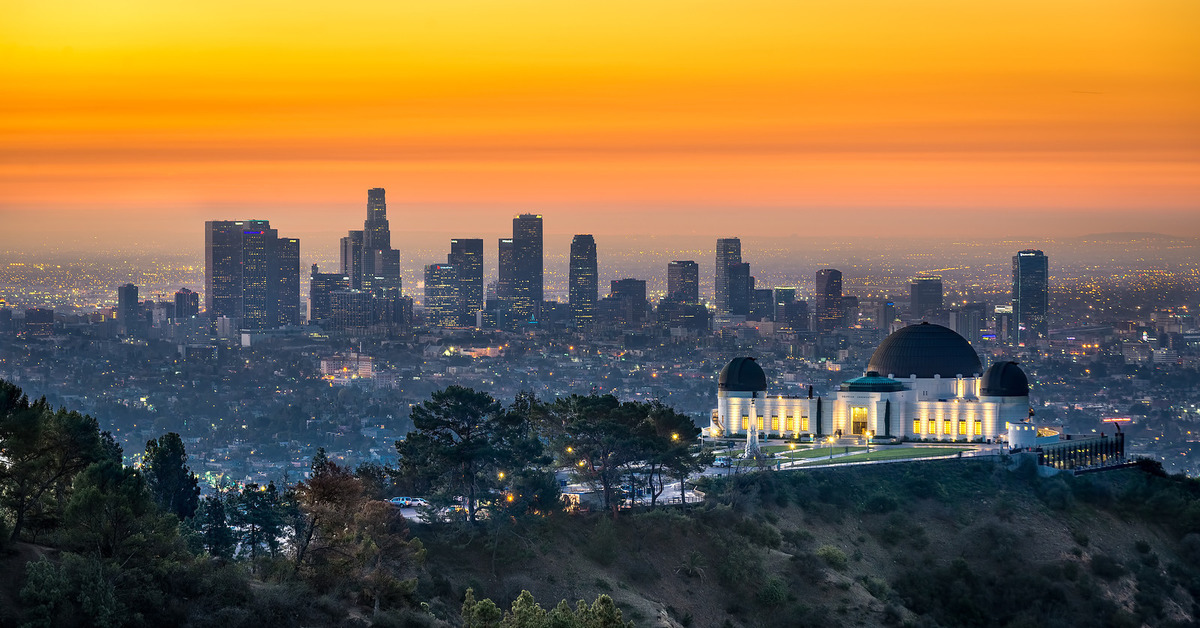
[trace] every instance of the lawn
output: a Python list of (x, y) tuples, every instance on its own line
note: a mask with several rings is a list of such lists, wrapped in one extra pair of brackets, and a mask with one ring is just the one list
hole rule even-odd
[[(829, 457), (830, 453), (829, 447), (820, 447), (811, 449), (791, 451), (781, 454), (780, 457), (791, 459), (803, 459), (812, 458)], [(835, 446), (833, 454), (843, 454), (847, 453), (847, 446)], [(858, 452), (865, 451), (866, 448), (861, 446), (849, 446), (849, 452)]]
[(860, 453), (827, 460), (815, 460), (804, 464), (839, 464), (865, 461), (905, 459), (943, 456), (952, 455), (969, 449), (957, 447), (924, 447), (918, 448), (905, 447), (899, 448), (880, 449), (866, 453)]

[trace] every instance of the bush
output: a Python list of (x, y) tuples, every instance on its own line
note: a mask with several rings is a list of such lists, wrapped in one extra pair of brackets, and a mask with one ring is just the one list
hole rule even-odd
[(898, 500), (894, 497), (885, 493), (876, 493), (868, 498), (863, 506), (864, 510), (870, 513), (883, 514), (895, 511), (899, 506)]
[(1091, 569), (1094, 574), (1105, 580), (1114, 580), (1126, 575), (1126, 570), (1120, 562), (1108, 555), (1100, 554), (1092, 557), (1091, 564)]
[(784, 604), (787, 600), (787, 586), (781, 578), (771, 577), (757, 590), (756, 597), (759, 603), (768, 607), (776, 607)]
[(817, 556), (823, 560), (826, 564), (835, 569), (840, 570), (845, 569), (848, 563), (848, 558), (844, 551), (832, 545), (824, 545), (817, 549)]
[(618, 552), (618, 541), (615, 526), (608, 517), (601, 517), (594, 528), (590, 537), (583, 550), (589, 558), (602, 565), (610, 565), (616, 557)]

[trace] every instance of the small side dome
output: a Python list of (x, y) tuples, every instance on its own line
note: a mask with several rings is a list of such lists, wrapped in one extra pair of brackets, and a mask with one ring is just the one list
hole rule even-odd
[(1002, 361), (995, 363), (987, 369), (981, 380), (981, 396), (1018, 397), (1029, 397), (1029, 386), (1027, 377), (1017, 362), (1009, 361)]
[(764, 372), (753, 357), (739, 357), (734, 359), (721, 370), (718, 379), (718, 389), (729, 392), (766, 392), (766, 377)]
[(839, 389), (844, 392), (897, 392), (905, 389), (902, 382), (881, 375), (875, 371), (869, 371), (862, 377), (853, 379), (843, 383)]

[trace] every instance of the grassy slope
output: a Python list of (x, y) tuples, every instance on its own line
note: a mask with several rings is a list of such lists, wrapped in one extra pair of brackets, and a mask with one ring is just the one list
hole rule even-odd
[(1147, 507), (1137, 511), (1120, 499), (1122, 491), (1136, 491), (1146, 481), (1141, 470), (1127, 470), (1068, 480), (1031, 478), (1028, 473), (1010, 472), (989, 461), (951, 460), (736, 477), (708, 490), (722, 496), (684, 515), (675, 510), (624, 516), (614, 523), (599, 515), (561, 519), (505, 532), (494, 553), (485, 541), (440, 538), (430, 529), (415, 530), (429, 544), (429, 574), (420, 589), (440, 616), (451, 618), (467, 585), (504, 607), (523, 589), (529, 589), (544, 606), (609, 593), (639, 625), (747, 626), (870, 625), (1164, 625), (1192, 621), (1200, 610), (1193, 597), (1200, 589), (1195, 557), (1182, 559), (1179, 528), (1153, 523)]

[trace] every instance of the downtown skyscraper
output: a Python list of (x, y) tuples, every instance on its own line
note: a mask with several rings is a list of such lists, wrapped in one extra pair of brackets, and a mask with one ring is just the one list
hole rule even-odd
[(943, 282), (941, 276), (919, 276), (913, 278), (910, 283), (910, 311), (912, 319), (919, 319), (935, 313), (944, 308)]
[(383, 295), (390, 289), (398, 293), (402, 287), (399, 251), (391, 247), (390, 225), (387, 218), (385, 188), (368, 189), (367, 214), (362, 231), (351, 231), (341, 239), (340, 251), (341, 273), (350, 278), (351, 288), (365, 291), (377, 296)]
[(1023, 345), (1048, 336), (1048, 259), (1041, 250), (1028, 249), (1020, 251), (1012, 258), (1013, 284), (1011, 296), (1014, 321), (1012, 328), (1014, 344)]
[(844, 317), (842, 287), (842, 273), (835, 269), (824, 269), (817, 271), (815, 277), (816, 331), (827, 332), (843, 326), (844, 322)]
[(667, 270), (668, 285), (667, 290), (667, 298), (686, 303), (699, 303), (699, 265), (693, 260), (678, 260), (669, 262)]
[(278, 237), (278, 232), (265, 220), (207, 221), (205, 225), (205, 295), (206, 315), (212, 318), (224, 317), (235, 320), (240, 329), (266, 329), (299, 323), (299, 258), (300, 244), (298, 239)]
[(576, 327), (587, 327), (595, 321), (598, 293), (598, 272), (596, 244), (593, 235), (581, 234), (573, 237), (570, 250), (569, 275), (569, 290), (568, 297), (571, 316)]
[(510, 293), (514, 320), (521, 323), (539, 321), (543, 297), (543, 221), (541, 215), (529, 214), (521, 214), (513, 218), (512, 257), (511, 255)]
[(716, 250), (714, 270), (715, 298), (715, 305), (718, 312), (725, 314), (730, 313), (729, 268), (742, 263), (741, 250), (741, 243), (739, 238), (719, 238), (716, 243)]
[(477, 313), (484, 307), (483, 265), (484, 247), (482, 239), (456, 238), (451, 240), (451, 248), (446, 260), (457, 272), (459, 307), (459, 325), (475, 326)]

